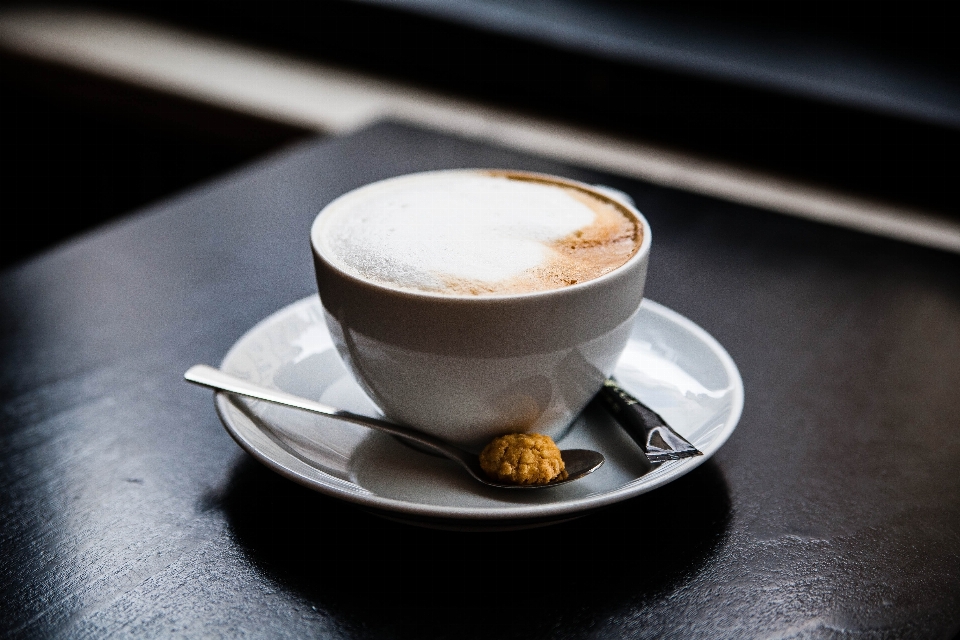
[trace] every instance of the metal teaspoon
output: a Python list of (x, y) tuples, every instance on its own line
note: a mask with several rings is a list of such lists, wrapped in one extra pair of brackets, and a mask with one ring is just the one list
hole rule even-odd
[(604, 462), (604, 456), (597, 451), (578, 449), (562, 450), (561, 454), (568, 478), (537, 485), (522, 485), (497, 482), (489, 478), (481, 468), (478, 456), (453, 446), (437, 438), (394, 423), (345, 411), (277, 390), (259, 386), (206, 365), (194, 365), (183, 375), (187, 381), (214, 389), (300, 409), (349, 422), (388, 433), (418, 444), (458, 463), (477, 481), (490, 486), (511, 489), (535, 489), (559, 486), (580, 479), (598, 469)]

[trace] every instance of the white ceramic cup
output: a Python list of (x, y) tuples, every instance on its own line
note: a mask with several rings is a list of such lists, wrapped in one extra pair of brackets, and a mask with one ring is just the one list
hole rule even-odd
[(631, 204), (610, 195), (611, 191), (553, 176), (511, 171), (583, 190), (620, 207), (635, 218), (644, 234), (638, 251), (622, 266), (597, 278), (562, 288), (529, 293), (479, 296), (438, 294), (393, 288), (352, 275), (338, 266), (325, 240), (327, 213), (350, 204), (357, 195), (396, 180), (416, 180), (429, 189), (430, 176), (448, 173), (413, 174), (367, 185), (338, 198), (323, 209), (310, 229), (319, 292), (326, 321), (340, 356), (359, 384), (389, 419), (414, 427), (476, 452), (497, 435), (519, 432), (542, 433), (558, 440), (611, 373), (625, 346), (642, 299), (652, 238), (649, 224)]

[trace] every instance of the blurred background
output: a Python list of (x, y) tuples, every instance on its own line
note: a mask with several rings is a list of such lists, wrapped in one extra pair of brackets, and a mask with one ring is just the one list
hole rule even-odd
[(309, 136), (347, 133), (384, 116), (473, 137), (790, 213), (897, 235), (899, 219), (926, 226), (906, 233), (935, 246), (960, 223), (951, 181), (960, 134), (957, 27), (945, 4), (871, 3), (642, 2), (631, 0), (326, 0), (312, 3), (132, 2), (0, 3), (0, 71), (5, 219), (19, 227), (4, 234), (2, 265), (13, 265), (68, 237)]

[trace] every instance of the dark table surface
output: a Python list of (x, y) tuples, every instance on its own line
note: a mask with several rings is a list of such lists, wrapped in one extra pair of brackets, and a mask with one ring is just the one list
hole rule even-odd
[[(954, 638), (960, 630), (960, 257), (561, 165), (419, 130), (384, 123), (349, 137), (312, 141), (97, 230), (2, 273), (0, 283), (0, 633), (10, 637), (556, 637), (743, 637)], [(727, 348), (743, 375), (747, 399), (740, 425), (725, 446), (704, 466), (660, 489), (566, 524), (515, 532), (463, 533), (416, 528), (387, 521), (283, 479), (249, 458), (220, 427), (209, 393), (181, 382), (182, 371), (195, 362), (219, 362), (232, 343), (259, 319), (314, 291), (307, 230), (318, 209), (335, 197), (366, 182), (412, 171), (475, 165), (541, 170), (619, 188), (633, 195), (655, 232), (647, 295), (698, 322)]]

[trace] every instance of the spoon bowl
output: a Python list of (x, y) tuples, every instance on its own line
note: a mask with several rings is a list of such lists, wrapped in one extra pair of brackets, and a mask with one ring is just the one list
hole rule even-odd
[(457, 462), (476, 480), (489, 486), (508, 489), (538, 489), (560, 486), (582, 478), (599, 468), (604, 462), (604, 456), (596, 451), (580, 449), (562, 450), (561, 454), (567, 474), (566, 478), (543, 484), (514, 484), (495, 481), (488, 477), (481, 467), (477, 455), (463, 450), (434, 437), (388, 421), (361, 415), (338, 409), (304, 398), (251, 383), (206, 365), (194, 365), (184, 375), (185, 380), (201, 386), (295, 408), (342, 420), (391, 434)]

